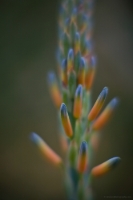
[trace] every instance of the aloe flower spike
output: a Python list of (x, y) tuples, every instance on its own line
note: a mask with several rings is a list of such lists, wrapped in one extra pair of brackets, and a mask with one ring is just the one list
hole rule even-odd
[(58, 44), (56, 56), (58, 65), (59, 79), (59, 84), (54, 73), (49, 73), (48, 82), (51, 96), (53, 101), (56, 106), (57, 110), (60, 108), (59, 113), (60, 113), (59, 124), (59, 136), (62, 148), (66, 155), (66, 161), (64, 165), (61, 158), (35, 133), (31, 133), (31, 140), (35, 143), (38, 148), (48, 160), (58, 166), (62, 167), (64, 176), (64, 181), (67, 195), (69, 200), (93, 200), (92, 183), (93, 177), (103, 175), (113, 169), (120, 161), (120, 157), (115, 157), (93, 168), (92, 167), (92, 159), (94, 155), (94, 151), (99, 141), (100, 134), (97, 133), (107, 122), (111, 116), (118, 102), (116, 98), (112, 100), (102, 112), (101, 111), (108, 93), (108, 89), (106, 86), (101, 92), (92, 108), (91, 105), (91, 93), (96, 71), (96, 64), (97, 60), (94, 54), (94, 46), (92, 34), (94, 25), (92, 17), (93, 11), (94, 0), (62, 0), (60, 10), (59, 8), (58, 27)]

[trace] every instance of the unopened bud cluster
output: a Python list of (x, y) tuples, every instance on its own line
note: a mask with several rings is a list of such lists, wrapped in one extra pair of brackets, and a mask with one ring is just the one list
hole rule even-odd
[[(93, 178), (103, 175), (113, 169), (120, 161), (120, 157), (114, 157), (103, 163), (95, 167), (92, 167), (92, 158), (95, 147), (94, 143), (98, 143), (99, 142), (94, 140), (92, 144), (92, 138), (95, 133), (99, 134), (99, 130), (105, 126), (112, 115), (118, 103), (118, 99), (114, 97), (104, 109), (103, 109), (108, 92), (108, 88), (104, 87), (98, 96), (94, 104), (91, 106), (91, 91), (96, 69), (96, 58), (94, 54), (92, 38), (93, 26), (93, 21), (92, 17), (94, 4), (93, 0), (63, 0), (59, 9), (58, 30), (58, 47), (57, 51), (58, 71), (58, 80), (54, 72), (50, 72), (48, 75), (48, 83), (51, 96), (54, 103), (59, 113), (59, 135), (62, 148), (66, 154), (66, 163), (64, 163), (60, 157), (36, 134), (32, 132), (31, 137), (32, 141), (37, 145), (47, 159), (57, 166), (59, 166), (64, 172), (64, 180), (67, 193), (68, 199), (79, 200), (92, 200), (92, 195), (91, 182)], [(97, 140), (97, 138), (93, 139)]]

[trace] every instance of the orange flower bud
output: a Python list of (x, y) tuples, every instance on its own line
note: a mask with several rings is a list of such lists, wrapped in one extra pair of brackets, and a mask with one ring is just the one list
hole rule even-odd
[(70, 120), (68, 114), (66, 105), (63, 103), (62, 102), (60, 110), (61, 114), (61, 118), (63, 127), (67, 136), (70, 138), (73, 136), (73, 132)]

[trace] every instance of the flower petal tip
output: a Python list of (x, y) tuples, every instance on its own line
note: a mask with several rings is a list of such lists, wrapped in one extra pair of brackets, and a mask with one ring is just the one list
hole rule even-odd
[(85, 68), (86, 62), (85, 64), (85, 59), (82, 57), (81, 56), (80, 63), (80, 68), (83, 69)]
[(85, 141), (84, 140), (81, 144), (80, 149), (80, 154), (85, 154), (87, 151), (87, 142)]
[(63, 103), (62, 103), (60, 108), (61, 114), (62, 116), (66, 116), (67, 114), (67, 108), (65, 104)]
[(79, 32), (76, 32), (75, 36), (75, 40), (78, 41), (80, 39), (80, 35)]
[(67, 59), (63, 59), (63, 60), (61, 64), (62, 69), (65, 70), (67, 66)]
[(73, 49), (70, 49), (68, 53), (68, 60), (73, 60), (74, 56), (74, 52)]
[(77, 88), (75, 93), (75, 97), (81, 97), (82, 93), (82, 89), (83, 89), (81, 84), (79, 84)]
[(110, 107), (113, 108), (117, 107), (120, 101), (118, 97), (116, 97), (112, 99), (110, 103)]
[(35, 143), (39, 143), (37, 142), (41, 139), (39, 135), (34, 132), (31, 132), (29, 138), (30, 136), (30, 140), (34, 143), (37, 144)]
[(108, 161), (112, 167), (113, 168), (117, 166), (121, 161), (121, 158), (119, 157), (114, 157), (108, 160)]
[(87, 155), (88, 149), (87, 142), (83, 141), (80, 146), (79, 154), (78, 159), (78, 163), (77, 168), (79, 172), (80, 173), (84, 173), (86, 171), (88, 162), (88, 153)]
[(47, 77), (48, 83), (52, 83), (51, 82), (55, 81), (55, 73), (51, 71), (51, 72), (48, 73)]
[(108, 87), (104, 87), (102, 91), (99, 96), (100, 98), (105, 99), (108, 93)]

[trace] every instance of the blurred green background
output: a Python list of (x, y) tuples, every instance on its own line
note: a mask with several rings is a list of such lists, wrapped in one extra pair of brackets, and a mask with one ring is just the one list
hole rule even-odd
[[(52, 166), (43, 159), (35, 147), (31, 143), (29, 139), (29, 133), (34, 131), (41, 135), (45, 140), (58, 154), (63, 155), (59, 143), (56, 110), (51, 101), (46, 81), (47, 72), (52, 69), (56, 70), (57, 65), (55, 57), (57, 42), (57, 21), (59, 1), (25, 0), (4, 0), (0, 2), (0, 67), (1, 71), (0, 80), (0, 89), (1, 93), (0, 104), (0, 120), (1, 124), (0, 137), (0, 200), (48, 200), (65, 199), (62, 177), (60, 171)], [(101, 139), (98, 152), (95, 153), (94, 166), (114, 156), (120, 156), (122, 159), (121, 165), (115, 170), (104, 177), (98, 179), (93, 182), (93, 186), (96, 200), (105, 199), (105, 196), (129, 196), (133, 198), (132, 187), (133, 189), (133, 179), (132, 175), (133, 163), (133, 4), (131, 0), (103, 0), (95, 2), (94, 19), (95, 23), (94, 30), (94, 40), (95, 50), (98, 60), (97, 72), (93, 89), (93, 102), (104, 86), (108, 86), (110, 90), (109, 96), (107, 102), (116, 95), (120, 98), (120, 104), (113, 118), (101, 133)]]

